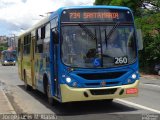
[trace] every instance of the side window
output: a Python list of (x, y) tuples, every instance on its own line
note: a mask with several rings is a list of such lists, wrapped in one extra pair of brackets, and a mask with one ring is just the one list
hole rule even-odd
[(49, 23), (45, 25), (45, 37), (43, 47), (44, 52), (49, 52), (50, 40), (50, 23)]
[(45, 37), (45, 26), (41, 28), (41, 39), (44, 39)]
[(52, 31), (54, 44), (58, 44), (58, 33), (57, 28), (53, 28)]
[(51, 26), (53, 37), (54, 44), (57, 44), (58, 42), (58, 29), (57, 31), (58, 23), (58, 18), (57, 17), (55, 18), (51, 21)]
[(37, 32), (37, 39), (40, 39), (41, 37), (41, 29), (39, 28)]
[(24, 40), (24, 45), (23, 49), (24, 48), (23, 50), (24, 56), (27, 52), (26, 51), (27, 40), (25, 35)]
[(55, 19), (51, 20), (51, 28), (54, 28), (58, 26), (58, 21), (57, 23), (58, 19), (57, 21), (58, 18), (53, 18)]
[(45, 27), (45, 38), (51, 37), (50, 36), (50, 24), (48, 23)]
[(23, 51), (25, 55), (31, 54), (30, 53), (30, 49), (31, 41), (31, 34), (27, 34), (29, 35), (24, 36), (24, 51)]
[(36, 53), (43, 53), (43, 40), (45, 37), (45, 29), (43, 26), (42, 28), (38, 28), (36, 32)]

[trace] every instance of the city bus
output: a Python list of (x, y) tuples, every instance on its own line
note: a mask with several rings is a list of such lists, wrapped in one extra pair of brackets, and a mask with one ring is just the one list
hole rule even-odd
[[(138, 69), (138, 50), (142, 50), (142, 42), (141, 33), (135, 27), (132, 11), (128, 7), (106, 6), (73, 6), (71, 7), (64, 7), (60, 8), (25, 32), (18, 37), (18, 68), (20, 79), (24, 81), (26, 90), (35, 89), (44, 93), (48, 99), (49, 103), (54, 104), (56, 100), (61, 103), (65, 103), (79, 101), (104, 100), (111, 101), (116, 98), (133, 97), (138, 95), (139, 74)], [(107, 49), (113, 36), (115, 40), (112, 44), (118, 47)]]
[(16, 54), (16, 50), (3, 50), (1, 53), (1, 62), (2, 66), (9, 65), (14, 65), (15, 66), (16, 65), (16, 61), (17, 57)]

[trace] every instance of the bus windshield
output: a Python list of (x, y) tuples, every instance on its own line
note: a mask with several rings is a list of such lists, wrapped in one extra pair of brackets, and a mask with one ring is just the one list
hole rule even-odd
[(65, 65), (72, 67), (90, 68), (94, 68), (96, 67), (101, 68), (114, 67), (122, 65), (130, 64), (134, 62), (136, 58), (136, 50), (134, 26), (131, 23), (130, 25), (120, 24), (115, 27), (114, 23), (113, 25), (102, 24), (100, 25), (78, 24), (76, 25), (64, 25), (61, 27), (62, 39), (62, 46), (61, 44), (62, 50), (61, 49), (62, 56), (62, 60)]
[(3, 59), (8, 60), (16, 60), (16, 51), (4, 51), (3, 54)]
[(134, 27), (132, 14), (129, 10), (115, 9), (107, 9), (101, 8), (103, 9), (97, 8), (99, 9), (79, 9), (63, 10), (61, 18), (61, 53), (62, 61), (65, 65), (73, 67), (92, 68), (96, 67), (101, 68), (114, 67), (133, 63), (135, 61), (136, 57), (135, 29)]

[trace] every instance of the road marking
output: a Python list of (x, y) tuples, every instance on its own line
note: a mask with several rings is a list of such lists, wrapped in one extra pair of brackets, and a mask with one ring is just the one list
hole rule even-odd
[(158, 85), (153, 84), (149, 84), (145, 83), (147, 84), (144, 83), (140, 83), (140, 85), (143, 85), (155, 87), (159, 87), (160, 89), (160, 86)]
[(127, 104), (141, 108), (145, 110), (147, 110), (160, 114), (160, 111), (155, 109), (151, 108), (141, 105), (131, 102), (124, 100), (120, 99), (116, 99), (117, 101), (122, 102), (126, 104)]

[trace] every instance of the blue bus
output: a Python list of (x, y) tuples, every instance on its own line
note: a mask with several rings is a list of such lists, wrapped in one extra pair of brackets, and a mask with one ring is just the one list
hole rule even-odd
[(5, 50), (1, 52), (1, 63), (3, 66), (8, 65), (14, 65), (15, 67), (16, 63), (16, 58), (17, 58), (16, 54), (16, 50)]
[(24, 33), (18, 37), (18, 57), (19, 73), (20, 79), (24, 81), (26, 90), (31, 88), (39, 90), (47, 95), (49, 103), (53, 104), (55, 99), (56, 100), (63, 103), (77, 101), (102, 100), (111, 101), (115, 98), (132, 97), (138, 95), (139, 74), (138, 69), (138, 50), (142, 49), (142, 41), (140, 33), (135, 27), (132, 11), (128, 7), (106, 6), (76, 6), (74, 7), (64, 7), (59, 9)]

